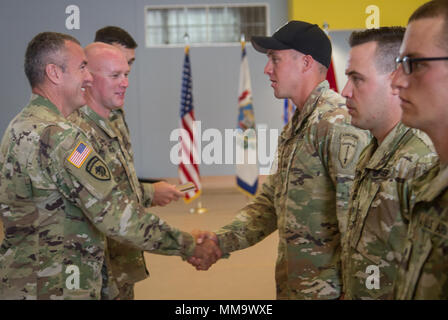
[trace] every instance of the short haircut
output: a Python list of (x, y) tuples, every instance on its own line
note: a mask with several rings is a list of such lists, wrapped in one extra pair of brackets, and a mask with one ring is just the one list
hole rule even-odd
[[(313, 59), (317, 65), (317, 69), (319, 73), (324, 75), (326, 76), (328, 72), (328, 68), (318, 61)], [(298, 58), (302, 55), (306, 55), (301, 52), (294, 49), (290, 51), (291, 53), (291, 55), (294, 60)]]
[(446, 31), (448, 27), (448, 0), (434, 0), (424, 4), (417, 9), (410, 17), (408, 21), (408, 24), (413, 21), (425, 18), (431, 18), (442, 17), (444, 20), (444, 24), (442, 28), (440, 36), (438, 45), (442, 48), (448, 51), (448, 35)]
[(98, 30), (97, 30), (94, 41), (97, 42), (102, 42), (110, 44), (116, 43), (120, 44), (129, 49), (135, 49), (138, 45), (129, 33), (122, 29), (118, 27), (114, 26), (107, 26), (103, 28)]
[(77, 39), (69, 35), (55, 32), (42, 32), (35, 36), (28, 44), (25, 55), (24, 67), (27, 78), (32, 88), (44, 81), (45, 77), (45, 69), (48, 64), (55, 64), (61, 67), (64, 72), (67, 65), (63, 54), (65, 50), (65, 41), (71, 41), (79, 45), (81, 44)]
[(400, 47), (405, 33), (405, 28), (401, 27), (383, 27), (376, 29), (370, 29), (362, 31), (356, 31), (351, 34), (349, 41), (349, 43), (352, 48), (356, 46), (370, 42), (376, 42), (377, 46), (375, 54), (375, 63), (377, 70), (381, 73), (392, 73), (395, 69), (395, 59), (399, 54)]

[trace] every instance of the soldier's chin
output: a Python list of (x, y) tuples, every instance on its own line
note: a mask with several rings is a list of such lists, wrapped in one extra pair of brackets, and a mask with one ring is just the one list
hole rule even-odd
[(117, 104), (109, 108), (112, 110), (121, 109), (122, 109), (124, 105), (124, 103), (122, 104)]
[(414, 117), (410, 114), (408, 113), (410, 112), (403, 111), (401, 121), (404, 125), (415, 128), (420, 129), (421, 129), (418, 125), (418, 121), (415, 121)]
[(352, 116), (351, 121), (351, 125), (358, 128), (363, 130), (367, 130), (367, 126), (363, 125), (362, 126), (362, 121), (360, 121), (360, 119), (356, 117)]
[(78, 101), (79, 107), (80, 108), (85, 105), (86, 105), (87, 102), (84, 95), (80, 97)]
[(278, 92), (274, 89), (274, 96), (278, 99), (285, 99), (288, 98)]

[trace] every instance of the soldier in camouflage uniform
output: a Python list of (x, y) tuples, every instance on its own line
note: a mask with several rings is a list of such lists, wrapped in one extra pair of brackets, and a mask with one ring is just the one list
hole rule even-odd
[[(101, 128), (111, 139), (116, 138), (119, 144), (121, 153), (120, 161), (126, 171), (126, 177), (129, 181), (129, 192), (134, 193), (140, 204), (147, 208), (151, 206), (154, 193), (154, 185), (147, 183), (140, 183), (137, 177), (134, 165), (134, 157), (132, 147), (130, 141), (130, 136), (128, 128), (124, 119), (124, 111), (121, 109), (112, 110), (109, 119), (103, 119), (87, 106), (85, 106), (79, 110), (83, 118), (95, 122), (89, 127), (97, 129)], [(147, 270), (143, 252), (132, 247), (127, 246), (112, 239), (108, 239), (108, 245), (111, 262), (111, 268), (117, 280), (121, 300), (130, 300), (134, 298), (134, 283), (143, 280), (149, 276), (149, 272)]]
[(396, 299), (448, 299), (448, 167), (448, 146), (446, 137), (448, 133), (448, 60), (448, 45), (448, 38), (446, 31), (448, 20), (448, 1), (437, 0), (426, 3), (417, 9), (410, 18), (397, 62), (398, 67), (392, 83), (399, 91), (403, 113), (402, 121), (407, 125), (424, 131), (431, 139), (440, 158), (440, 164), (433, 167), (429, 172), (414, 183), (415, 203), (410, 216), (411, 220), (394, 291)]
[[(92, 120), (101, 119), (101, 123), (95, 122), (101, 128), (103, 124), (110, 127), (114, 130), (124, 156), (126, 160), (123, 164), (126, 170), (132, 190), (137, 194), (139, 200), (145, 207), (154, 206), (163, 206), (168, 204), (173, 200), (177, 200), (184, 195), (174, 186), (163, 181), (155, 183), (139, 183), (134, 166), (134, 154), (132, 148), (129, 129), (125, 120), (123, 106), (115, 107), (110, 110), (104, 108), (100, 105), (96, 105), (98, 112), (105, 111), (110, 114), (104, 114), (104, 118), (92, 116), (87, 118)], [(111, 256), (112, 269), (117, 273), (117, 278), (119, 282), (120, 295), (120, 299), (133, 299), (134, 296), (133, 289), (135, 283), (144, 279), (149, 275), (146, 268), (143, 252), (137, 250), (119, 243), (111, 239), (109, 242), (109, 252)], [(112, 26), (108, 26), (97, 30), (94, 41), (109, 44), (118, 48), (125, 56), (130, 69), (135, 60), (135, 50), (138, 45), (129, 33), (118, 27)], [(82, 107), (81, 111), (86, 109)]]
[[(291, 21), (270, 37), (252, 37), (252, 44), (256, 50), (267, 53), (269, 59), (264, 72), (269, 75), (276, 98), (291, 98), (298, 109), (279, 137), (275, 172), (269, 175), (255, 199), (239, 212), (233, 221), (215, 232), (221, 250), (225, 253), (246, 248), (260, 241), (276, 230), (280, 231), (276, 273), (277, 299), (338, 299), (341, 293), (340, 246), (341, 234), (346, 230), (346, 217), (350, 189), (354, 176), (355, 165), (362, 150), (368, 141), (367, 133), (351, 126), (350, 119), (342, 97), (330, 89), (325, 77), (331, 58), (331, 43), (319, 26), (300, 21)], [(196, 234), (200, 238), (213, 238), (214, 234)]]
[[(135, 49), (137, 48), (137, 44), (130, 34), (121, 28), (114, 26), (108, 26), (97, 30), (94, 42), (102, 42), (113, 46), (119, 49), (125, 56), (130, 68), (135, 61)], [(145, 205), (158, 206), (164, 206), (168, 204), (172, 201), (183, 197), (183, 194), (178, 191), (175, 186), (162, 181), (155, 183), (145, 183), (140, 186), (143, 188), (145, 200)], [(133, 154), (129, 130), (125, 118), (125, 113), (122, 106), (120, 108), (111, 110), (108, 120), (109, 125), (111, 125), (121, 139), (120, 143), (123, 142), (131, 157), (133, 158)], [(131, 170), (135, 171), (132, 164)]]
[(168, 255), (177, 255), (187, 258), (193, 254), (206, 257), (215, 249), (196, 246), (191, 235), (171, 227), (154, 215), (145, 212), (136, 199), (127, 194), (129, 186), (121, 178), (125, 173), (116, 156), (119, 149), (103, 150), (100, 139), (92, 141), (75, 125), (65, 118), (85, 103), (84, 88), (91, 84), (92, 78), (86, 67), (85, 55), (77, 40), (67, 35), (47, 32), (37, 35), (28, 45), (25, 62), (25, 70), (33, 91), (30, 104), (12, 120), (5, 133), (0, 148), (0, 207), (5, 236), (0, 249), (0, 299), (109, 299), (118, 297), (116, 282), (111, 271), (106, 238), (110, 238), (140, 249)]
[(125, 56), (130, 68), (132, 65), (135, 61), (135, 50), (138, 46), (138, 45), (131, 35), (125, 30), (119, 27), (115, 26), (106, 26), (96, 31), (95, 35), (94, 42), (101, 42), (109, 44), (114, 46), (121, 50)]
[[(91, 107), (96, 111), (89, 111), (87, 106), (80, 109), (82, 115), (91, 122), (90, 129), (103, 131), (112, 139), (118, 140), (123, 158), (122, 164), (125, 169), (129, 184), (131, 193), (135, 193), (140, 203), (146, 207), (153, 205), (166, 205), (172, 200), (176, 200), (184, 195), (173, 186), (165, 182), (160, 182), (153, 184), (139, 182), (134, 165), (134, 160), (129, 131), (124, 116), (123, 105), (124, 101), (124, 93), (128, 85), (128, 79), (112, 77), (114, 70), (110, 69), (112, 61), (104, 52), (112, 54), (114, 49), (120, 54), (123, 46), (118, 47), (98, 42), (87, 46), (86, 51), (89, 61), (89, 70), (98, 69), (93, 73), (94, 81), (92, 87), (87, 89), (88, 92), (94, 90), (97, 101), (92, 97)], [(108, 240), (109, 253), (111, 257), (111, 267), (116, 277), (120, 291), (120, 299), (133, 299), (134, 295), (133, 284), (148, 277), (143, 252), (110, 239)], [(123, 95), (119, 100), (107, 98), (116, 94), (113, 90), (122, 91)], [(112, 31), (115, 39), (122, 34), (117, 35), (114, 27)], [(105, 84), (109, 85), (108, 89), (102, 89)], [(99, 30), (96, 36), (104, 34)], [(133, 60), (128, 61), (128, 69)], [(129, 41), (134, 40), (129, 37)], [(105, 102), (109, 105), (104, 106)], [(113, 135), (108, 134), (112, 131)], [(106, 38), (111, 40), (110, 36)]]
[(342, 259), (344, 299), (393, 299), (393, 284), (395, 280), (408, 227), (411, 198), (410, 186), (413, 180), (427, 172), (437, 158), (431, 141), (424, 133), (406, 126), (400, 122), (402, 112), (398, 95), (391, 87), (392, 74), (395, 68), (394, 59), (398, 54), (405, 29), (401, 27), (384, 27), (365, 31), (353, 32), (349, 40), (351, 49), (346, 73), (349, 79), (341, 94), (347, 98), (346, 104), (352, 119), (352, 124), (359, 128), (368, 130), (373, 134), (373, 139), (360, 156), (353, 185), (349, 210), (348, 228), (342, 243), (343, 250)]

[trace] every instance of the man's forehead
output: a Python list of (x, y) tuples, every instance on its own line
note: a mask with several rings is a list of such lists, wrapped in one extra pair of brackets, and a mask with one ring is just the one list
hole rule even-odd
[(128, 48), (121, 44), (117, 42), (113, 42), (111, 45), (121, 50), (124, 54), (128, 54), (135, 55), (135, 49)]
[(370, 41), (365, 43), (354, 46), (350, 49), (349, 56), (349, 62), (353, 62), (369, 60), (373, 60), (376, 54), (377, 45), (377, 41)]
[(377, 41), (370, 41), (365, 43), (354, 46), (350, 49), (346, 70), (346, 74), (353, 73), (359, 74), (368, 72), (369, 68), (374, 65), (377, 45)]
[(266, 54), (269, 56), (273, 56), (271, 55), (277, 56), (291, 54), (301, 54), (299, 51), (292, 49), (274, 50), (276, 49), (268, 49)]
[(83, 49), (80, 45), (72, 41), (66, 40), (65, 41), (65, 48), (66, 54), (68, 58), (73, 59), (73, 58), (82, 60), (82, 62), (87, 61), (87, 59)]
[(408, 24), (400, 49), (400, 55), (416, 56), (420, 55), (424, 52), (433, 47), (437, 46), (442, 28), (444, 24), (444, 19), (441, 17), (432, 17), (430, 18), (424, 18), (412, 21)]
[(121, 56), (109, 56), (108, 58), (104, 57), (103, 59), (99, 59), (101, 67), (100, 69), (106, 72), (122, 72), (124, 73), (129, 72), (129, 66), (126, 60)]
[(89, 68), (102, 69), (106, 68), (110, 69), (113, 66), (128, 65), (125, 57), (120, 50), (116, 49), (111, 46), (107, 47), (90, 47), (87, 51), (87, 57), (89, 60)]
[(266, 54), (269, 55), (281, 54), (282, 51), (284, 51), (284, 50), (280, 50), (268, 49)]
[(64, 43), (64, 45), (65, 49), (73, 52), (78, 51), (83, 51), (82, 47), (78, 44), (74, 42), (69, 40), (65, 40)]

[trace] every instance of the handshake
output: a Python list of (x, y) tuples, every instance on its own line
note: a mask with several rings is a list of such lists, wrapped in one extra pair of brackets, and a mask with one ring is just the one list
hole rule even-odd
[(218, 239), (215, 233), (207, 231), (194, 230), (191, 233), (195, 240), (196, 244), (195, 248), (194, 253), (187, 261), (191, 264), (198, 270), (208, 270), (212, 264), (213, 264), (222, 257), (222, 253), (218, 243)]

